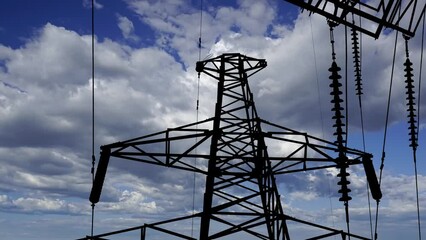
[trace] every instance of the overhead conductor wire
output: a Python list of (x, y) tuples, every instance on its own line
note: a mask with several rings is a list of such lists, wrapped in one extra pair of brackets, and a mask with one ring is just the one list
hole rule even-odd
[[(398, 39), (398, 31), (395, 31), (395, 37), (394, 48), (392, 64), (390, 80), (389, 87), (387, 103), (384, 132), (382, 149), (381, 162), (379, 176), (379, 186), (381, 186), (382, 179), (385, 160), (386, 154), (385, 150), (386, 148), (387, 132), (389, 120), (390, 107), (392, 92), (393, 80), (394, 76), (395, 64), (396, 55)], [(377, 201), (376, 212), (375, 217), (376, 215), (375, 222), (375, 230), (374, 239), (376, 239), (377, 240), (378, 236), (378, 228), (379, 206), (379, 201)]]
[[(94, 76), (95, 78), (95, 74), (94, 43), (95, 38), (94, 35), (94, 1), (96, 0), (92, 0), (91, 5), (91, 47), (92, 73), (92, 165), (91, 169), (92, 179), (92, 185), (94, 181), (95, 154), (94, 153), (95, 143), (94, 145), (95, 131), (95, 113), (94, 115), (95, 109), (95, 81)], [(94, 227), (94, 219), (95, 211), (94, 213), (95, 206), (94, 202), (91, 205), (92, 209), (91, 218), (91, 237), (93, 237)]]
[[(319, 106), (319, 110), (321, 123), (321, 128), (322, 134), (321, 138), (325, 139), (324, 138), (324, 123), (322, 107), (322, 102), (318, 72), (317, 62), (316, 51), (314, 36), (311, 17), (309, 18), (310, 22), (310, 26), (312, 43), (313, 54), (315, 67), (316, 77), (317, 90)], [(333, 207), (331, 195), (331, 187), (330, 178), (328, 178), (328, 185), (329, 197), (330, 213), (332, 217), (333, 215)], [(335, 222), (333, 216), (332, 219), (332, 226), (335, 227)]]
[(426, 15), (424, 13), (423, 15), (423, 24), (422, 31), (421, 46), (422, 52), (421, 50), (420, 60), (420, 64), (419, 69), (420, 67), (419, 74), (419, 79), (418, 90), (419, 88), (418, 95), (418, 100), (419, 104), (418, 108), (417, 125), (417, 138), (419, 138), (418, 134), (420, 121), (420, 112), (421, 94), (421, 82), (422, 78), (423, 60), (423, 50), (424, 44), (425, 26), (425, 19)]
[(312, 22), (310, 17), (310, 25), (312, 44), (314, 59), (315, 68), (316, 76), (317, 91), (319, 104), (320, 106), (320, 116), (321, 122), (322, 138), (324, 138), (324, 124), (322, 108), (322, 103), (319, 79), (318, 74), (317, 59), (316, 55), (316, 51), (314, 37), (312, 29)]
[[(200, 17), (199, 28), (198, 49), (198, 61), (201, 61), (202, 39), (202, 35), (203, 15), (203, 0), (200, 0)], [(198, 130), (199, 113), (200, 81), (200, 72), (198, 72), (197, 83), (197, 90), (196, 111), (196, 130)], [(193, 214), (195, 214), (195, 203), (196, 183), (196, 174), (194, 171), (193, 176), (193, 191), (192, 202)], [(192, 218), (191, 223), (191, 237), (193, 237), (194, 231), (194, 218)], [(198, 166), (197, 165), (197, 158), (195, 158), (194, 163), (194, 167)], [(198, 141), (198, 137), (195, 138), (196, 144)], [(195, 148), (195, 155), (197, 152), (197, 148)]]
[(421, 50), (420, 61), (419, 69), (420, 67), (419, 73), (419, 77), (418, 90), (419, 88), (418, 95), (418, 103), (419, 101), (418, 107), (417, 126), (417, 140), (419, 137), (418, 133), (419, 133), (420, 116), (420, 112), (421, 94), (421, 82), (422, 78), (423, 60), (423, 50), (424, 44), (425, 26), (425, 19), (426, 15), (424, 13), (423, 15), (423, 24), (422, 31), (421, 46), (422, 52)]
[[(347, 27), (345, 24), (345, 116), (346, 114), (345, 123), (345, 129), (346, 133), (345, 138), (345, 147), (347, 147), (348, 141), (349, 129), (349, 125), (348, 118), (349, 120), (348, 96), (348, 44), (347, 31)], [(345, 19), (346, 21), (346, 16)]]

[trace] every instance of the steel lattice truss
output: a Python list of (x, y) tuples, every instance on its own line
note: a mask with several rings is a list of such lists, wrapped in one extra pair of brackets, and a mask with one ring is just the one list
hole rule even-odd
[(387, 28), (399, 31), (407, 36), (413, 37), (420, 22), (425, 12), (425, 0), (384, 0), (370, 1), (348, 0), (284, 0), (298, 6), (311, 12), (319, 14), (334, 22), (343, 24), (360, 31), (375, 38), (379, 37), (383, 29)]
[(180, 239), (195, 239), (183, 233), (167, 230), (163, 225), (193, 218), (200, 219), (200, 239), (215, 239), (227, 236), (236, 236), (240, 239), (291, 239), (291, 229), (286, 225), (290, 222), (319, 230), (321, 233), (308, 239), (320, 239), (336, 235), (340, 236), (344, 239), (349, 236), (355, 239), (368, 239), (363, 237), (305, 221), (286, 214), (281, 204), (281, 198), (278, 192), (275, 175), (337, 167), (340, 160), (338, 152), (344, 152), (349, 156), (348, 165), (371, 163), (371, 155), (357, 150), (346, 148), (340, 149), (333, 143), (262, 120), (258, 116), (248, 82), (248, 77), (266, 67), (266, 61), (237, 54), (224, 54), (224, 55), (197, 63), (197, 71), (202, 72), (217, 80), (218, 84), (217, 101), (213, 118), (137, 138), (102, 146), (101, 156), (91, 196), (92, 204), (98, 201), (110, 156), (123, 159), (199, 173), (206, 176), (203, 211), (189, 216), (117, 231), (96, 236), (95, 239), (119, 233), (141, 229), (141, 239), (145, 239), (145, 229), (154, 229)]

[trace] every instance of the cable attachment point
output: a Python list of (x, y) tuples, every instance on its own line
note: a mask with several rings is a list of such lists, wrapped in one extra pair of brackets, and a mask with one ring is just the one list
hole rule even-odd
[(335, 49), (334, 44), (335, 43), (334, 36), (334, 26), (335, 28), (338, 24), (337, 23), (330, 20), (327, 20), (327, 22), (330, 28), (330, 41), (332, 49), (332, 60), (335, 61), (336, 59)]
[(351, 30), (352, 40), (353, 48), (352, 46), (353, 52), (353, 60), (355, 71), (354, 69), (355, 75), (356, 96), (357, 95), (362, 95), (362, 87), (361, 68), (360, 51), (359, 44), (358, 35), (357, 31), (353, 28)]
[(340, 148), (344, 146), (345, 141), (343, 137), (346, 133), (342, 130), (345, 125), (342, 119), (345, 118), (342, 112), (345, 109), (340, 104), (344, 101), (340, 97), (341, 93), (340, 88), (343, 85), (339, 81), (341, 77), (338, 72), (341, 70), (340, 66), (339, 68), (334, 60), (329, 70), (331, 74), (329, 78), (333, 82), (329, 85), (333, 90), (329, 93), (332, 97), (331, 103), (333, 104), (333, 108), (331, 109), (334, 113), (333, 119), (335, 120), (335, 124), (332, 126), (336, 128), (334, 135), (338, 138), (335, 142)]
[(327, 23), (331, 29), (332, 28), (333, 28), (339, 25), (339, 23), (333, 20), (329, 19), (327, 19)]
[(405, 68), (404, 68), (406, 80), (406, 82), (405, 80), (407, 92), (406, 90), (407, 98), (406, 96), (407, 104), (405, 104), (409, 107), (407, 109), (408, 115), (406, 116), (410, 119), (408, 119), (409, 128), (408, 126), (409, 132), (410, 140), (410, 145), (408, 145), (414, 149), (416, 149), (418, 145), (417, 140), (417, 129), (416, 122), (417, 124), (416, 117), (415, 99), (414, 94), (415, 94), (413, 82), (414, 82), (413, 77), (414, 76), (412, 72), (413, 70), (412, 65), (413, 65), (408, 56), (408, 49), (407, 52), (407, 56), (406, 60), (404, 64)]

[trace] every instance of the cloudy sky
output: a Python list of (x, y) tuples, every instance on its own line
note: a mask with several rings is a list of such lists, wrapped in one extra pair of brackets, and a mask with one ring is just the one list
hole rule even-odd
[[(91, 187), (91, 96), (91, 4), (89, 0), (2, 0), (0, 15), (0, 229), (3, 239), (74, 239), (90, 234), (91, 208), (88, 198)], [(198, 43), (200, 28), (200, 0), (189, 0), (98, 0), (96, 4), (95, 91), (95, 152), (98, 158), (99, 146), (196, 121), (197, 79), (195, 64), (199, 56)], [(203, 1), (201, 58), (234, 52), (268, 60), (268, 67), (249, 79), (260, 117), (271, 122), (334, 141), (328, 68), (331, 64), (331, 50), (328, 27), (324, 18), (317, 15), (310, 16), (287, 3), (276, 0)], [(96, 205), (95, 234), (185, 215), (192, 211), (193, 174), (112, 159), (100, 203)], [(386, 155), (382, 183), (383, 199), (380, 204), (379, 239), (417, 239), (413, 156), (409, 145), (403, 65), (405, 58), (404, 43), (399, 35), (386, 143)], [(373, 153), (375, 168), (379, 168), (382, 150), (387, 100), (391, 75), (395, 33), (389, 30), (377, 40), (362, 36), (363, 112), (367, 152)], [(338, 201), (336, 169), (279, 177), (279, 185), (285, 210), (291, 216), (337, 228), (345, 228), (342, 203)], [(350, 179), (353, 199), (350, 203), (351, 227), (355, 233), (369, 237), (370, 233), (366, 181), (362, 169), (353, 167)], [(348, 146), (362, 150), (360, 112), (354, 88), (353, 65), (350, 58), (347, 66), (349, 119)], [(419, 147), (417, 153), (421, 219), (426, 223), (426, 170), (424, 130), (426, 99), (421, 97)], [(216, 89), (211, 79), (201, 76), (199, 119), (212, 117), (212, 102)], [(409, 43), (411, 59), (414, 64), (415, 91), (417, 95), (421, 47), (421, 30)], [(337, 60), (342, 69), (341, 75), (345, 75), (345, 28), (339, 25), (335, 31)], [(195, 176), (196, 210), (200, 209), (203, 190), (203, 176)], [(296, 239), (306, 231), (294, 228)], [(349, 58), (352, 50), (349, 42)], [(375, 211), (375, 202), (370, 210)]]

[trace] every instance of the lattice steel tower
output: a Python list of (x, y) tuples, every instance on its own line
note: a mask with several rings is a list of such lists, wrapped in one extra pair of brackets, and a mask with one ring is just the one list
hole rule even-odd
[[(374, 198), (380, 199), (381, 194), (371, 160), (371, 155), (357, 150), (351, 149), (296, 131), (265, 121), (258, 116), (248, 82), (248, 78), (267, 66), (266, 60), (249, 57), (237, 53), (223, 55), (197, 63), (196, 70), (206, 74), (217, 80), (217, 97), (214, 117), (206, 120), (125, 141), (102, 146), (100, 159), (90, 199), (94, 205), (99, 200), (110, 156), (200, 173), (206, 176), (203, 206), (202, 212), (187, 216), (98, 235), (95, 239), (129, 231), (141, 229), (141, 239), (145, 239), (147, 229), (154, 229), (179, 239), (195, 239), (187, 234), (169, 230), (163, 227), (166, 224), (195, 218), (200, 219), (199, 239), (206, 240), (230, 236), (234, 239), (291, 239), (292, 231), (288, 228), (287, 223), (298, 224), (317, 229), (316, 234), (309, 239), (320, 239), (338, 235), (345, 239), (349, 236), (355, 239), (369, 239), (340, 230), (308, 222), (286, 214), (281, 204), (281, 198), (278, 191), (275, 176), (281, 174), (289, 174), (298, 172), (363, 164)], [(279, 151), (280, 146), (285, 146), (286, 151)], [(198, 164), (194, 164), (194, 159), (198, 159)], [(348, 153), (352, 158), (345, 157)]]

